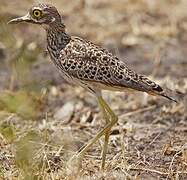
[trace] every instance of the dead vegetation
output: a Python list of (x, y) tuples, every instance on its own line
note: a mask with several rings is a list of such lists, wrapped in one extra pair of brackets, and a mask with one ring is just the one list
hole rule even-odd
[(153, 97), (140, 93), (128, 92), (122, 93), (104, 92), (104, 97), (119, 116), (119, 122), (112, 132), (107, 160), (107, 167), (104, 173), (99, 171), (102, 139), (91, 149), (83, 160), (81, 171), (77, 172), (76, 166), (71, 166), (68, 161), (80, 147), (89, 141), (104, 124), (95, 100), (84, 90), (78, 87), (72, 87), (66, 84), (56, 71), (45, 52), (45, 35), (41, 28), (25, 24), (10, 27), (5, 23), (12, 17), (24, 14), (34, 1), (9, 1), (0, 0), (0, 77), (0, 179), (109, 179), (187, 179), (187, 98), (186, 94), (187, 90), (187, 14), (186, 10), (187, 4), (186, 0), (120, 0), (116, 1), (108, 0), (95, 1), (91, 0), (83, 0), (71, 1), (67, 0), (53, 1), (63, 15), (68, 31), (72, 34), (81, 36), (106, 47), (123, 59), (138, 72), (148, 75), (154, 80), (162, 85), (183, 93), (178, 104), (169, 102), (164, 99)]

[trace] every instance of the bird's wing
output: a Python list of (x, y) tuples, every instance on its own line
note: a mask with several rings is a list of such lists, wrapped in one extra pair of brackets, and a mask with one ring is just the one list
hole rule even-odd
[(77, 37), (72, 37), (72, 39), (68, 45), (63, 49), (59, 60), (61, 61), (65, 70), (68, 74), (74, 78), (84, 81), (88, 82), (93, 83), (93, 82), (102, 84), (106, 86), (124, 88), (128, 88), (149, 93), (149, 94), (158, 95), (164, 96), (170, 99), (172, 99), (165, 94), (163, 89), (157, 84), (150, 80), (146, 77), (138, 74), (129, 68), (124, 62), (119, 60), (119, 58), (113, 55), (108, 51), (90, 42)]

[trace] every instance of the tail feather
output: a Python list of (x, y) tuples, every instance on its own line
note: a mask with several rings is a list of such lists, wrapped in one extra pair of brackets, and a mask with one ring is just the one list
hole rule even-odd
[(155, 96), (161, 96), (166, 98), (177, 103), (179, 102), (174, 98), (173, 99), (174, 93), (174, 91), (167, 89), (163, 89), (161, 86), (157, 85), (157, 88), (154, 88), (150, 91), (148, 93)]
[(146, 77), (144, 76), (140, 76), (142, 81), (145, 86), (146, 88), (147, 86), (147, 93), (153, 95), (158, 96), (162, 96), (168, 99), (177, 103), (178, 101), (174, 98), (173, 97), (175, 93), (175, 92), (166, 88), (163, 89), (161, 86), (150, 80)]
[(165, 94), (162, 94), (160, 95), (168, 99), (177, 103), (178, 103), (178, 101), (172, 97), (169, 96)]

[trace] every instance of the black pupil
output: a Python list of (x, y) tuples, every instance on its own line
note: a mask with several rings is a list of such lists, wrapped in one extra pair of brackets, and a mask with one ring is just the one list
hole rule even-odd
[(38, 16), (39, 14), (39, 12), (37, 11), (35, 11), (35, 15)]

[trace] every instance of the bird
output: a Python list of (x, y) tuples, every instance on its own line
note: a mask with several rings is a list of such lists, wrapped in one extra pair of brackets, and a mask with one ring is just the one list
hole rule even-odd
[(106, 124), (89, 142), (78, 151), (77, 150), (75, 158), (81, 161), (88, 149), (94, 144), (104, 135), (104, 139), (101, 156), (101, 169), (105, 169), (105, 164), (108, 145), (112, 127), (118, 122), (118, 117), (103, 98), (102, 94), (102, 90), (118, 91), (125, 92), (126, 89), (145, 92), (151, 95), (160, 96), (164, 97), (172, 101), (178, 102), (172, 97), (159, 85), (145, 76), (137, 73), (127, 66), (127, 64), (116, 56), (106, 49), (101, 47), (90, 41), (79, 37), (70, 35), (67, 31), (62, 17), (55, 6), (48, 4), (41, 3), (32, 6), (26, 15), (12, 19), (7, 24), (15, 24), (25, 22), (40, 25), (45, 29), (47, 38), (47, 49), (51, 59), (60, 72), (63, 78), (67, 80), (70, 83), (81, 86), (94, 95), (98, 102), (101, 111)]

